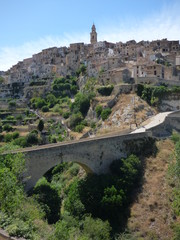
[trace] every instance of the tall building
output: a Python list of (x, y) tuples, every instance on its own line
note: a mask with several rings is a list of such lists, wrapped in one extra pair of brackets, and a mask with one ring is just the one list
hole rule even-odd
[(97, 34), (95, 25), (93, 24), (92, 26), (92, 30), (90, 34), (90, 40), (91, 44), (97, 43)]

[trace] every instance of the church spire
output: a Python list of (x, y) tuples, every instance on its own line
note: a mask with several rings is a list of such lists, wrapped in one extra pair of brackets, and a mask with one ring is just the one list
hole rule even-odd
[(93, 22), (92, 29), (92, 30), (90, 34), (90, 40), (91, 44), (97, 43), (97, 34), (95, 25)]

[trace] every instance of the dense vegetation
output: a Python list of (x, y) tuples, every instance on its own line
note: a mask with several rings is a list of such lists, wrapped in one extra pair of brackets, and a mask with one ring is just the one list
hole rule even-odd
[[(27, 196), (23, 189), (22, 175), (25, 170), (24, 156), (21, 154), (14, 156), (9, 154), (5, 156), (0, 155), (0, 227), (5, 229), (11, 235), (21, 237), (28, 239), (45, 239), (52, 240), (65, 239), (89, 240), (132, 239), (130, 234), (118, 235), (125, 230), (127, 219), (129, 215), (129, 208), (136, 194), (134, 190), (139, 186), (142, 173), (142, 164), (139, 158), (133, 154), (124, 159), (120, 159), (112, 163), (110, 167), (111, 174), (99, 175), (85, 175), (77, 164), (67, 163), (60, 164), (49, 171), (37, 183), (31, 193)], [(29, 147), (35, 145), (44, 143), (43, 134), (45, 129), (48, 142), (53, 143), (66, 140), (68, 134), (67, 127), (76, 132), (82, 132), (85, 126), (93, 127), (96, 125), (92, 122), (88, 122), (86, 117), (92, 100), (95, 96), (95, 90), (96, 78), (87, 78), (84, 86), (80, 92), (77, 82), (77, 77), (73, 76), (67, 76), (54, 79), (51, 91), (43, 97), (33, 97), (30, 101), (29, 106), (31, 110), (27, 109), (21, 114), (14, 114), (13, 109), (17, 108), (15, 100), (9, 100), (9, 109), (12, 109), (11, 113), (2, 113), (3, 116), (0, 121), (0, 142), (5, 146), (0, 149), (0, 154), (8, 149), (14, 149), (17, 147)], [(179, 135), (173, 135), (173, 140), (176, 144), (175, 152), (176, 162), (170, 169), (172, 175), (174, 188), (172, 206), (177, 216), (180, 216), (180, 139)], [(179, 87), (169, 89), (165, 86), (161, 86), (157, 87), (153, 86), (138, 85), (137, 94), (151, 105), (158, 105), (163, 97), (167, 94), (180, 92)], [(107, 119), (111, 113), (111, 109), (101, 105), (95, 104), (95, 109), (97, 120), (102, 119), (103, 121)], [(51, 118), (43, 120), (36, 116), (39, 111), (44, 114), (55, 113), (66, 121), (66, 126), (61, 122)], [(35, 123), (35, 128), (23, 136), (15, 129), (19, 125), (27, 126), (30, 123)], [(112, 92), (113, 86), (98, 87), (97, 92), (103, 96), (109, 96)], [(78, 76), (86, 76), (86, 65), (81, 65), (76, 74)], [(174, 230), (176, 235), (175, 240), (180, 239), (180, 229), (178, 225), (174, 225)], [(138, 150), (133, 141), (129, 143), (136, 154), (139, 154)], [(147, 153), (151, 144), (146, 144), (145, 148)], [(32, 86), (42, 84), (34, 82), (32, 82)]]
[[(22, 179), (22, 173), (24, 170), (24, 156), (20, 153), (14, 156), (10, 154), (4, 156), (0, 155), (0, 226), (8, 231), (10, 235), (18, 236), (19, 237), (23, 236), (27, 239), (37, 239), (41, 238), (45, 239), (46, 231), (45, 229), (49, 227), (48, 226), (45, 221), (43, 221), (44, 214), (39, 205), (34, 199), (26, 196), (23, 190)], [(10, 145), (8, 145), (0, 149), (0, 153), (15, 148)]]
[(164, 85), (160, 86), (156, 86), (146, 85), (138, 84), (137, 93), (137, 95), (141, 97), (144, 100), (150, 105), (157, 106), (160, 104), (162, 98), (169, 95), (170, 94), (176, 93), (180, 93), (180, 87), (176, 87), (168, 88), (168, 87)]
[[(23, 147), (27, 147), (38, 144), (54, 143), (66, 140), (70, 140), (74, 136), (69, 134), (69, 129), (72, 131), (81, 133), (86, 126), (86, 131), (95, 130), (98, 125), (98, 122), (101, 118), (103, 121), (107, 119), (111, 113), (111, 109), (106, 107), (104, 108), (96, 103), (95, 107), (91, 103), (99, 90), (102, 95), (110, 95), (113, 89), (113, 86), (103, 86), (96, 89), (97, 79), (93, 77), (89, 78), (86, 73), (86, 66), (82, 64), (77, 71), (76, 76), (54, 77), (49, 93), (41, 93), (41, 91), (33, 97), (29, 99), (28, 109), (20, 108), (19, 110), (17, 102), (13, 99), (8, 100), (8, 110), (0, 110), (0, 144), (11, 142), (15, 145)], [(97, 112), (97, 118), (92, 120), (87, 116), (90, 106), (92, 106), (92, 110)], [(78, 75), (84, 76), (85, 85), (79, 91)], [(38, 82), (37, 79), (33, 79), (31, 83), (32, 86), (37, 85), (42, 85), (42, 82)], [(41, 81), (45, 83), (45, 79)], [(43, 125), (41, 119), (43, 119)], [(32, 127), (29, 126), (31, 123)]]
[(112, 85), (106, 85), (108, 86), (103, 86), (98, 88), (97, 90), (101, 95), (105, 96), (109, 96), (112, 92), (112, 91), (114, 88), (114, 86)]
[[(124, 228), (128, 214), (128, 208), (132, 198), (131, 194), (133, 187), (137, 185), (138, 180), (141, 174), (141, 162), (135, 155), (131, 155), (127, 159), (123, 159), (114, 162), (111, 166), (111, 170), (112, 174), (102, 175), (90, 175), (79, 177), (80, 169), (78, 165), (65, 163), (59, 165), (51, 170), (41, 179), (37, 183), (33, 190), (32, 195), (27, 197), (23, 190), (22, 179), (22, 173), (24, 170), (24, 158), (22, 154), (14, 155), (9, 154), (5, 156), (0, 155), (0, 162), (1, 166), (0, 175), (0, 226), (8, 231), (12, 235), (22, 237), (29, 239), (85, 239), (109, 239), (114, 238), (115, 234)], [(1, 153), (8, 149), (13, 147), (9, 145), (1, 149)], [(49, 229), (47, 232), (45, 229)]]

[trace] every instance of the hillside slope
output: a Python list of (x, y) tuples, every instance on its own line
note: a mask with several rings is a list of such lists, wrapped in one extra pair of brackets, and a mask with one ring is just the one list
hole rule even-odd
[(112, 107), (112, 112), (108, 119), (102, 123), (102, 125), (99, 130), (99, 133), (117, 132), (118, 131), (131, 130), (141, 126), (142, 123), (154, 115), (156, 115), (157, 111), (152, 107), (151, 107), (143, 100), (135, 94), (133, 93), (129, 93), (131, 94), (121, 94), (118, 98), (117, 102), (113, 108)]
[(128, 226), (129, 230), (137, 236), (143, 239), (147, 240), (154, 239), (169, 240), (173, 238), (172, 224), (175, 223), (176, 219), (174, 215), (170, 204), (171, 194), (172, 188), (168, 185), (167, 178), (168, 164), (170, 156), (172, 156), (173, 151), (174, 147), (173, 143), (169, 140), (165, 140), (163, 141), (157, 142), (158, 152), (156, 157), (149, 157), (146, 161), (143, 183), (141, 191), (136, 201), (131, 208), (131, 215), (128, 222)]

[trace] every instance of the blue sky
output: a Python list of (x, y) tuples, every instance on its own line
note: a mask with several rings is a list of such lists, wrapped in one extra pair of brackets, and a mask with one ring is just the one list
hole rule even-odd
[(98, 40), (101, 41), (105, 40), (113, 42), (125, 41), (133, 39), (137, 41), (143, 40), (149, 40), (166, 38), (180, 40), (180, 0), (88, 0), (0, 0), (0, 1), (0, 70), (6, 70), (19, 61), (31, 56), (45, 48), (56, 46), (67, 46), (71, 43), (76, 42), (89, 42), (89, 33), (93, 22), (95, 23), (98, 34)]

